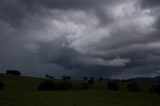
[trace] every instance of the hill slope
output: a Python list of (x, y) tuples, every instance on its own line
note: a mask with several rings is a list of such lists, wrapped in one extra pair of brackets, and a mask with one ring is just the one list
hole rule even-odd
[[(43, 81), (44, 79), (39, 78), (23, 77), (12, 76), (0, 75), (0, 81), (4, 82), (6, 86), (5, 86), (4, 90), (0, 90), (0, 106), (51, 106), (158, 106), (160, 105), (160, 101), (159, 100), (160, 96), (158, 95), (153, 95), (145, 93), (131, 93), (127, 92), (124, 90), (116, 92), (112, 91), (108, 91), (103, 88), (100, 89), (100, 87), (104, 87), (98, 82), (97, 81), (98, 84), (94, 87), (91, 89), (84, 91), (79, 90), (61, 91), (53, 91), (41, 92), (36, 90), (39, 83)], [(73, 81), (75, 85), (76, 84), (80, 82), (77, 81)], [(124, 83), (120, 85), (124, 86)]]

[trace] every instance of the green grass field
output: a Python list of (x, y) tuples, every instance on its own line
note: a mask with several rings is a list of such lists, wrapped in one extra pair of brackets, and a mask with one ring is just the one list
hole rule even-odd
[(82, 81), (72, 81), (74, 86), (74, 90), (64, 91), (37, 91), (37, 87), (44, 79), (40, 78), (22, 77), (4, 75), (0, 75), (0, 81), (5, 83), (5, 88), (2, 90), (0, 90), (0, 106), (160, 106), (160, 95), (154, 94), (149, 94), (148, 91), (152, 83), (140, 83), (140, 85), (143, 90), (142, 92), (138, 93), (131, 93), (127, 91), (126, 87), (127, 83), (120, 83), (121, 89), (120, 91), (113, 91), (105, 90), (105, 82), (101, 82), (97, 81), (94, 85), (89, 87), (89, 90), (83, 91), (79, 89), (79, 83)]

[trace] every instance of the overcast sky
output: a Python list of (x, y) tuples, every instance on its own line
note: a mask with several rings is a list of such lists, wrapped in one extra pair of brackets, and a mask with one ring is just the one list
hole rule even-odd
[(146, 77), (160, 75), (160, 8), (160, 0), (0, 0), (0, 72), (4, 72), (8, 69), (15, 69), (20, 70), (24, 75), (40, 76), (44, 76), (45, 74), (49, 74), (57, 76), (66, 75), (70, 75), (74, 77), (91, 76), (99, 77), (100, 76), (114, 78)]

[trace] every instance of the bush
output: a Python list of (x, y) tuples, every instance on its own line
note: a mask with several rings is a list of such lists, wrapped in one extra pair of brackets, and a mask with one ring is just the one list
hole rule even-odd
[(71, 80), (71, 77), (69, 76), (62, 76), (62, 80)]
[(51, 79), (55, 79), (55, 77), (47, 74), (46, 77), (47, 78)]
[(7, 70), (6, 73), (7, 74), (11, 75), (15, 75), (20, 76), (21, 74), (21, 72), (16, 70)]
[(118, 91), (119, 90), (119, 86), (118, 82), (113, 81), (109, 81), (107, 84), (107, 89), (109, 90), (113, 90)]
[(94, 78), (95, 77), (91, 77), (88, 81), (88, 84), (93, 85), (95, 81)]
[(83, 79), (84, 80), (88, 80), (88, 77), (84, 76)]
[(97, 80), (102, 81), (104, 80), (103, 77), (98, 77), (100, 78)]
[(86, 83), (81, 83), (80, 88), (82, 90), (87, 90), (88, 88), (88, 84)]
[(55, 85), (57, 85), (57, 89), (60, 90), (68, 90), (72, 88), (72, 83), (67, 81), (63, 81), (59, 82)]
[(0, 82), (0, 90), (4, 88), (4, 83), (2, 82)]
[(157, 85), (153, 86), (152, 87), (150, 90), (151, 93), (156, 92), (154, 93), (160, 94), (160, 81)]
[(130, 92), (139, 92), (141, 90), (137, 82), (130, 82), (127, 87)]
[(123, 79), (122, 78), (121, 82), (127, 82), (127, 80)]
[(43, 91), (54, 90), (58, 89), (56, 87), (56, 84), (53, 82), (55, 81), (47, 80), (43, 82), (38, 86), (38, 90)]

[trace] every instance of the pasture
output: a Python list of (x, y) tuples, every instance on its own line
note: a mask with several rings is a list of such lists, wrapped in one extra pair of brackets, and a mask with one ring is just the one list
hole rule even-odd
[(127, 82), (121, 82), (120, 85), (120, 91), (114, 91), (106, 90), (106, 82), (104, 81), (96, 81), (94, 85), (90, 85), (88, 90), (80, 90), (79, 87), (80, 83), (84, 81), (70, 81), (73, 83), (73, 87), (71, 90), (63, 91), (39, 91), (38, 92), (37, 87), (41, 82), (45, 80), (44, 78), (36, 78), (19, 76), (5, 75), (0, 75), (0, 81), (4, 83), (5, 85), (4, 89), (0, 90), (0, 106), (160, 106), (160, 95), (154, 94), (149, 94), (148, 89), (155, 83), (145, 83), (141, 82), (140, 84), (142, 91), (137, 93), (130, 93), (126, 88)]

